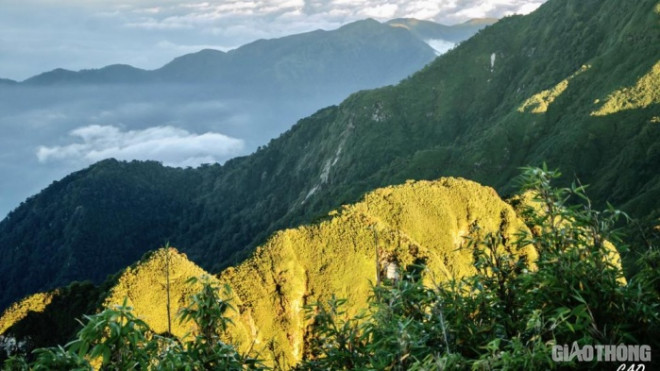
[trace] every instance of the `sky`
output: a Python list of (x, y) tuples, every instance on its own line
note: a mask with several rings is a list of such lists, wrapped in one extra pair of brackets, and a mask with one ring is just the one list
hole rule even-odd
[(473, 18), (493, 17), (498, 18), (512, 14), (527, 14), (539, 6), (546, 0), (283, 0), (0, 0), (0, 77), (21, 80), (59, 67), (75, 70), (100, 67), (111, 64), (120, 63), (147, 69), (158, 68), (177, 56), (207, 48), (229, 50), (258, 39), (279, 37), (319, 29), (333, 29), (349, 22), (371, 17), (381, 21), (402, 17), (409, 17), (434, 21), (446, 24), (455, 24)]

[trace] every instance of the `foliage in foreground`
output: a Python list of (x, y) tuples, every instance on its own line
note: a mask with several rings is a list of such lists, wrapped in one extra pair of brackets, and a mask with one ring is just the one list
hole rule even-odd
[[(218, 284), (202, 277), (202, 290), (191, 297), (191, 305), (181, 310), (178, 317), (182, 323), (194, 323), (194, 330), (181, 340), (168, 336), (155, 335), (145, 322), (135, 316), (125, 300), (123, 305), (107, 309), (97, 314), (85, 317), (86, 321), (74, 340), (64, 346), (37, 349), (33, 352), (37, 359), (31, 363), (19, 356), (11, 358), (5, 362), (3, 370), (90, 370), (96, 368), (107, 370), (227, 370), (264, 369), (259, 360), (246, 355), (239, 354), (234, 347), (221, 341), (222, 335), (232, 323), (226, 316), (226, 311), (234, 309), (226, 298), (231, 296), (229, 288), (225, 286), (222, 296)], [(188, 281), (193, 284), (198, 280), (194, 278)]]
[[(474, 249), (476, 275), (430, 287), (423, 285), (421, 278), (422, 267), (413, 267), (396, 282), (374, 288), (369, 310), (365, 315), (347, 319), (342, 314), (343, 300), (334, 299), (326, 303), (318, 303), (307, 308), (314, 325), (307, 355), (297, 369), (389, 369), (393, 370), (462, 369), (518, 369), (595, 368), (604, 366), (593, 362), (578, 362), (577, 357), (568, 362), (558, 363), (552, 360), (552, 345), (646, 344), (657, 351), (660, 347), (657, 335), (660, 331), (660, 252), (652, 248), (640, 260), (641, 271), (625, 283), (621, 268), (613, 256), (607, 240), (623, 245), (615, 227), (624, 214), (612, 208), (602, 212), (593, 209), (582, 185), (556, 189), (549, 184), (560, 174), (546, 169), (526, 169), (522, 177), (524, 190), (533, 195), (533, 202), (525, 208), (525, 216), (533, 233), (520, 235), (515, 241), (508, 241), (497, 235), (489, 234), (471, 242), (469, 248)], [(540, 254), (534, 263), (518, 257), (513, 252), (532, 243)]]
[[(616, 227), (628, 216), (610, 207), (603, 212), (594, 210), (581, 185), (555, 189), (550, 182), (560, 174), (546, 169), (527, 169), (522, 176), (523, 190), (534, 199), (521, 206), (531, 231), (513, 239), (490, 233), (472, 239), (466, 248), (473, 252), (476, 275), (431, 286), (423, 284), (424, 266), (412, 265), (398, 279), (374, 287), (369, 309), (362, 315), (348, 319), (343, 310), (345, 300), (334, 298), (327, 303), (317, 303), (308, 307), (310, 326), (303, 360), (296, 369), (388, 369), (392, 370), (465, 369), (481, 370), (504, 369), (601, 368), (602, 364), (572, 360), (558, 364), (551, 358), (553, 345), (645, 344), (659, 350), (660, 316), (660, 251), (652, 248), (640, 258), (640, 271), (626, 282), (608, 240), (617, 243), (620, 249), (625, 247)], [(69, 369), (88, 370), (93, 366), (105, 369), (143, 369), (226, 370), (267, 368), (256, 359), (240, 353), (220, 339), (232, 322), (224, 314), (233, 307), (224, 298), (229, 297), (228, 287), (221, 296), (219, 285), (205, 280), (201, 291), (192, 297), (191, 305), (180, 312), (180, 320), (194, 323), (194, 332), (182, 340), (156, 335), (125, 304), (88, 317), (76, 339), (62, 347), (35, 350), (36, 360), (30, 364), (20, 357), (11, 358), (4, 364), (4, 369)], [(530, 261), (516, 251), (532, 244), (538, 252), (538, 259)], [(479, 233), (479, 225), (472, 226)]]

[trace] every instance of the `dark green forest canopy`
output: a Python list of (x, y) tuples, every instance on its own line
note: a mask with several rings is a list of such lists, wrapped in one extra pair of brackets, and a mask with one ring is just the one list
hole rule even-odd
[(531, 15), (508, 17), (487, 28), (398, 85), (354, 94), (338, 106), (328, 107), (305, 119), (252, 155), (196, 169), (173, 169), (151, 162), (122, 162), (107, 160), (62, 179), (22, 204), (0, 223), (0, 275), (3, 279), (0, 308), (27, 294), (85, 279), (100, 280), (168, 241), (211, 272), (244, 259), (252, 248), (277, 229), (313, 221), (341, 204), (356, 201), (364, 193), (375, 188), (414, 179), (433, 179), (443, 176), (462, 176), (496, 188), (502, 195), (513, 193), (519, 166), (547, 164), (591, 186), (589, 193), (598, 203), (612, 202), (634, 216), (656, 224), (660, 211), (660, 114), (657, 64), (660, 54), (659, 10), (657, 1), (588, 0), (584, 1), (550, 0)]

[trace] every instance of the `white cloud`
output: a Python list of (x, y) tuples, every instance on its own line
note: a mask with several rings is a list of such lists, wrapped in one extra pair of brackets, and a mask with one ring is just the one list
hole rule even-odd
[(425, 40), (425, 41), (430, 47), (434, 49), (434, 50), (437, 55), (441, 55), (445, 53), (451, 49), (455, 46), (455, 43), (440, 39), (431, 39), (429, 40)]
[(301, 25), (309, 24), (311, 16), (318, 25), (307, 30), (322, 28), (329, 24), (342, 24), (369, 17), (381, 20), (404, 17), (431, 20), (447, 23), (463, 22), (471, 18), (493, 17), (497, 18), (514, 13), (525, 14), (534, 10), (546, 0), (443, 0), (439, 1), (423, 0), (215, 0), (211, 1), (189, 1), (167, 7), (157, 7), (158, 12), (154, 12), (153, 4), (145, 3), (141, 9), (134, 11), (142, 16), (124, 23), (124, 26), (152, 30), (192, 29), (204, 30), (211, 28), (217, 36), (218, 30), (241, 26), (252, 30), (245, 33), (243, 38), (248, 38), (252, 35), (267, 35), (277, 37), (300, 31)]
[[(441, 5), (439, 2), (419, 1), (411, 1), (406, 4), (405, 11), (407, 17), (425, 20), (435, 18), (441, 11)], [(452, 4), (445, 3), (445, 6), (451, 6)]]
[(470, 18), (478, 18), (491, 17), (500, 18), (507, 15), (516, 14), (528, 14), (540, 6), (545, 0), (463, 0), (459, 2), (452, 17), (461, 19)]
[(90, 163), (109, 158), (115, 158), (121, 160), (152, 160), (161, 161), (164, 165), (177, 167), (196, 166), (203, 163), (222, 162), (240, 153), (244, 147), (244, 141), (217, 133), (209, 132), (202, 134), (194, 134), (182, 129), (169, 126), (160, 126), (139, 130), (123, 131), (116, 126), (102, 125), (91, 125), (78, 128), (70, 132), (71, 137), (78, 139), (77, 143), (52, 147), (42, 146), (38, 148), (36, 154), (39, 161), (43, 163), (58, 161)]
[(523, 4), (518, 8), (518, 14), (526, 14), (530, 13), (534, 11), (544, 3), (541, 1), (536, 1), (538, 2), (534, 2)]
[(382, 4), (374, 7), (369, 7), (365, 9), (364, 13), (369, 17), (385, 19), (393, 18), (396, 14), (398, 9), (399, 8), (397, 4)]

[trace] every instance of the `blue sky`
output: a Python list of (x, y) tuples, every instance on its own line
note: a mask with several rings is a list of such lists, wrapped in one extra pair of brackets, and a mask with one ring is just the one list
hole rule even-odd
[(176, 56), (206, 48), (228, 50), (260, 38), (270, 38), (319, 29), (333, 29), (349, 22), (370, 17), (380, 20), (402, 17), (410, 17), (452, 24), (479, 17), (501, 17), (512, 13), (526, 14), (537, 8), (544, 0), (336, 0), (62, 0), (0, 0), (0, 77), (22, 80), (33, 75), (59, 67), (70, 69), (96, 68), (115, 63), (123, 63), (149, 69), (158, 68)]

